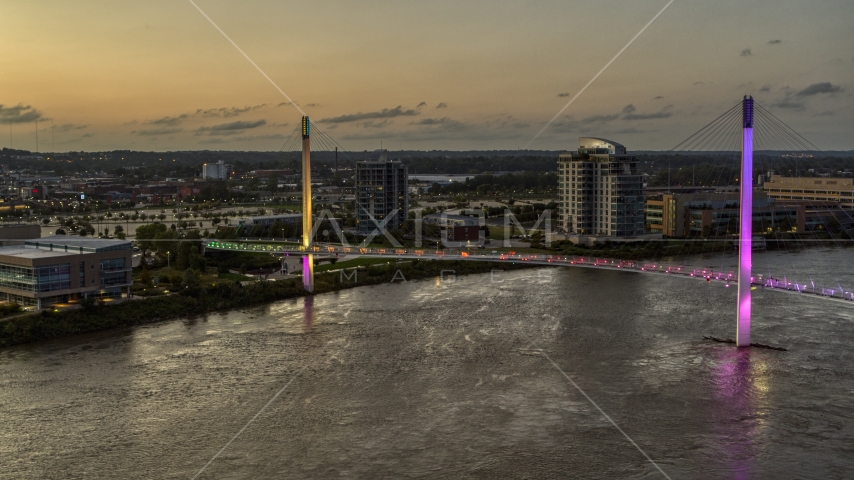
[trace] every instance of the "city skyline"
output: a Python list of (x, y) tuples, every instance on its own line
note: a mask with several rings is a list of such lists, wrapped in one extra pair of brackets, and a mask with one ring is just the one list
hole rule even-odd
[[(521, 149), (667, 2), (606, 1), (593, 4), (542, 2), (529, 7), (509, 1), (399, 5), (373, 1), (354, 5), (335, 1), (288, 5), (254, 1), (237, 4), (201, 0), (195, 3), (325, 131), (348, 149), (428, 150)], [(118, 6), (104, 1), (87, 0), (70, 5), (44, 2), (12, 3), (0, 23), (0, 43), (6, 46), (0, 85), (0, 146), (43, 151), (96, 150), (278, 150), (299, 123), (300, 113), (188, 2), (151, 2)], [(791, 1), (745, 4), (729, 1), (712, 5), (675, 2), (528, 148), (540, 150), (570, 150), (579, 136), (604, 136), (643, 150), (667, 150), (749, 94), (823, 150), (854, 150), (851, 84), (854, 40), (846, 21), (854, 15), (854, 5), (840, 1), (813, 3)]]

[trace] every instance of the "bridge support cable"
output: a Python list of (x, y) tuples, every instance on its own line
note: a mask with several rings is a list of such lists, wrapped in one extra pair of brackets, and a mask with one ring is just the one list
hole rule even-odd
[(282, 152), (294, 152), (299, 151), (301, 147), (300, 142), (300, 126), (296, 126), (283, 144), (279, 151)]
[[(726, 185), (736, 176), (732, 173), (741, 141), (738, 134), (740, 130), (742, 121), (742, 102), (739, 102), (714, 120), (674, 147), (671, 151), (680, 155), (689, 155), (701, 152), (708, 152), (720, 157), (724, 163), (723, 168), (714, 168), (706, 169), (705, 176), (698, 181), (692, 174), (692, 185)], [(706, 254), (707, 245), (713, 252), (717, 246), (721, 253), (719, 270), (723, 270), (725, 265), (728, 233), (717, 228), (717, 223), (713, 223), (716, 227), (711, 229), (708, 234), (711, 238), (706, 238), (702, 240), (695, 239), (702, 242), (701, 255)], [(688, 249), (689, 254), (693, 251), (692, 247)]]
[[(817, 147), (762, 106), (757, 104), (757, 121), (762, 128), (761, 132), (764, 137), (763, 147), (773, 151), (788, 152), (790, 156), (780, 155), (780, 162), (783, 168), (775, 168), (773, 164), (767, 170), (778, 170), (780, 174), (786, 175), (788, 166), (786, 162), (794, 163), (794, 168), (788, 170), (798, 177), (797, 158), (811, 152), (820, 151)], [(800, 232), (793, 234), (785, 234), (792, 239), (780, 239), (778, 244), (783, 244), (784, 248), (788, 248), (788, 243), (794, 243), (798, 249), (806, 248), (805, 242), (820, 243), (827, 242), (827, 238), (820, 238), (820, 232), (811, 229), (806, 232)], [(833, 214), (839, 209), (823, 200), (808, 201), (806, 210)], [(841, 247), (841, 241), (834, 232), (835, 228), (829, 223), (829, 217), (823, 215), (818, 217), (825, 234), (837, 247)], [(850, 221), (854, 222), (854, 218), (843, 208), (842, 212)], [(839, 283), (837, 279), (833, 279), (841, 291), (846, 292)], [(802, 238), (805, 233), (809, 233), (810, 239)], [(850, 239), (850, 235), (847, 231), (843, 231)], [(817, 288), (811, 285), (812, 289)]]
[(696, 149), (691, 147), (697, 145), (698, 139), (703, 138), (714, 128), (721, 123), (727, 123), (727, 119), (734, 115), (737, 115), (740, 111), (741, 103), (735, 105), (724, 113), (669, 150), (672, 152), (677, 151), (691, 151)]
[(760, 105), (756, 104), (758, 114), (765, 122), (773, 124), (788, 136), (793, 139), (794, 142), (804, 147), (803, 151), (821, 151), (821, 150), (793, 129), (786, 124), (772, 113)]

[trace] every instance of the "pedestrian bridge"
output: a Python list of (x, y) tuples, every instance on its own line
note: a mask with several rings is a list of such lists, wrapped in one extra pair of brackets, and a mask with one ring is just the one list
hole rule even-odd
[[(483, 253), (468, 251), (407, 248), (383, 248), (355, 247), (327, 244), (316, 244), (310, 247), (273, 241), (233, 241), (211, 240), (204, 245), (206, 250), (237, 251), (289, 255), (311, 255), (324, 254), (333, 256), (352, 255), (369, 258), (475, 261), (501, 263), (520, 263), (556, 267), (575, 267), (674, 276), (689, 279), (724, 284), (727, 289), (737, 283), (737, 273), (733, 271), (722, 271), (709, 268), (700, 268), (649, 262), (590, 257), (507, 252), (499, 253)], [(835, 289), (798, 282), (794, 279), (778, 278), (770, 274), (751, 276), (752, 289), (765, 289), (783, 293), (802, 294), (854, 304), (854, 291), (839, 286)]]

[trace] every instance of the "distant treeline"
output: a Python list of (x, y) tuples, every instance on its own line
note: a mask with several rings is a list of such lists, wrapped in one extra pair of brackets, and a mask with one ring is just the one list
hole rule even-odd
[[(22, 169), (65, 175), (87, 172), (106, 172), (146, 178), (156, 175), (160, 177), (192, 177), (200, 174), (201, 164), (222, 161), (233, 166), (236, 171), (242, 173), (252, 170), (265, 169), (290, 169), (301, 171), (301, 159), (300, 152), (206, 151), (144, 152), (125, 150), (105, 152), (89, 152), (41, 153), (42, 160), (33, 159), (34, 152), (4, 148), (0, 152), (0, 163), (13, 170)], [(390, 151), (389, 156), (412, 165), (417, 173), (478, 173), (486, 171), (518, 171), (529, 168), (533, 171), (543, 171), (556, 169), (555, 161), (559, 152), (541, 151), (527, 151), (521, 156), (518, 152), (500, 151), (486, 152), (482, 151), (464, 152), (436, 151)], [(336, 152), (312, 151), (312, 166), (322, 171), (336, 167)], [(370, 152), (339, 151), (337, 165), (342, 168), (353, 167), (356, 162), (368, 159)], [(435, 165), (453, 167), (453, 171), (436, 170)], [(459, 165), (473, 165), (461, 170)], [(488, 165), (493, 159), (497, 159), (494, 166)]]
[[(298, 173), (302, 167), (299, 152), (180, 151), (174, 152), (140, 152), (125, 150), (106, 152), (70, 152), (54, 154), (41, 153), (42, 160), (32, 158), (33, 152), (3, 148), (0, 152), (0, 163), (13, 170), (25, 169), (58, 175), (80, 174), (86, 172), (104, 172), (122, 175), (130, 182), (148, 179), (155, 175), (162, 178), (168, 177), (191, 178), (200, 175), (202, 163), (214, 163), (220, 160), (233, 165), (238, 174), (260, 169), (291, 169)], [(562, 151), (476, 151), (462, 152), (440, 151), (389, 151), (389, 158), (402, 160), (409, 168), (410, 174), (474, 174), (508, 172), (557, 172), (557, 158)], [(701, 153), (643, 152), (637, 154), (640, 171), (655, 177), (656, 184), (666, 185), (666, 169), (670, 169), (672, 182), (674, 172), (683, 169), (682, 175), (689, 175), (693, 167), (694, 178), (726, 178), (735, 179), (733, 175), (725, 176), (725, 171), (735, 171), (740, 157), (739, 152), (721, 153)], [(756, 152), (755, 165), (757, 172), (765, 172), (769, 170), (786, 175), (810, 175), (810, 168), (819, 173), (838, 175), (847, 170), (854, 170), (854, 152), (814, 153), (812, 158), (783, 157), (780, 153)], [(314, 151), (312, 155), (313, 167), (323, 173), (335, 167), (335, 153), (327, 151)], [(370, 152), (341, 151), (338, 155), (338, 167), (353, 167), (356, 162), (367, 159)], [(678, 181), (685, 184), (685, 176)], [(661, 184), (662, 169), (665, 176)]]
[(556, 172), (523, 172), (514, 174), (498, 175), (485, 174), (475, 176), (467, 179), (463, 182), (456, 182), (441, 186), (434, 184), (428, 191), (432, 194), (449, 194), (476, 193), (482, 195), (489, 194), (520, 193), (528, 191), (535, 191), (542, 192), (554, 190), (558, 184), (558, 177)]
[[(648, 181), (650, 187), (677, 186), (710, 186), (737, 185), (740, 174), (740, 153), (718, 155), (652, 155), (643, 157), (643, 170), (651, 175)], [(854, 168), (854, 157), (825, 157), (799, 158), (757, 153), (754, 157), (753, 175), (755, 179), (762, 175), (770, 173), (787, 176), (816, 176), (820, 175), (839, 176), (850, 175)]]

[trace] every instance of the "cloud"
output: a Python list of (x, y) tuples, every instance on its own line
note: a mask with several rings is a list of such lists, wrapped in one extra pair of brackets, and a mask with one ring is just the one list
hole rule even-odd
[[(552, 123), (552, 127), (560, 131), (580, 131), (580, 133), (591, 132), (591, 129), (601, 129), (603, 124), (619, 119), (620, 115), (619, 113), (611, 114), (593, 115), (577, 120), (568, 115), (557, 121)], [(625, 106), (622, 112), (635, 112), (635, 107), (630, 104)]]
[(331, 117), (320, 120), (320, 122), (333, 123), (343, 123), (374, 119), (388, 118), (392, 118), (400, 116), (413, 116), (421, 114), (416, 110), (404, 110), (400, 105), (392, 109), (384, 109), (380, 111), (370, 112), (361, 112), (353, 114), (348, 114), (335, 117)]
[(362, 128), (382, 128), (389, 125), (393, 123), (390, 119), (384, 119), (379, 121), (367, 121), (361, 124)]
[[(499, 129), (505, 130), (509, 129), (514, 131), (530, 127), (528, 123), (518, 120), (512, 115), (508, 115), (503, 117), (487, 121), (482, 124), (482, 128)], [(447, 118), (445, 118), (445, 125), (453, 125), (459, 128), (464, 124)]]
[(745, 48), (747, 49), (742, 50), (740, 54), (740, 56), (745, 57), (752, 56), (752, 52), (750, 48)]
[(435, 118), (425, 118), (415, 122), (410, 123), (410, 125), (420, 125), (424, 126), (441, 125), (460, 125), (460, 123), (447, 117), (437, 119)]
[(836, 113), (834, 111), (828, 110), (826, 111), (812, 115), (815, 117), (830, 116), (834, 116)]
[(199, 115), (203, 117), (218, 117), (227, 118), (236, 116), (251, 111), (260, 109), (266, 106), (266, 104), (259, 104), (261, 105), (247, 106), (241, 108), (237, 107), (220, 108), (212, 109), (198, 109), (195, 113), (195, 115)]
[(129, 133), (138, 135), (147, 136), (164, 135), (178, 133), (184, 131), (179, 128), (160, 128), (158, 129), (142, 130), (136, 131), (132, 131)]
[(83, 129), (88, 128), (89, 125), (64, 124), (54, 127), (54, 131), (58, 133), (62, 133), (74, 130), (79, 130)]
[(796, 102), (786, 99), (785, 99), (772, 105), (775, 107), (787, 109), (797, 109), (799, 110), (804, 108), (804, 104), (801, 102)]
[(436, 106), (436, 110), (437, 109), (447, 108), (449, 104), (442, 102)]
[(287, 106), (291, 105), (291, 102), (282, 102), (277, 105), (277, 107)]
[(796, 94), (798, 96), (810, 96), (820, 94), (842, 92), (842, 86), (834, 85), (829, 82), (821, 82), (810, 85)]
[(765, 85), (758, 90), (761, 92), (770, 92), (771, 90), (771, 86), (769, 85)]
[(0, 103), (0, 120), (3, 123), (24, 123), (36, 121), (44, 118), (42, 113), (28, 105), (19, 104), (12, 107), (6, 107)]
[(569, 97), (570, 95), (570, 93), (566, 92), (561, 93), (557, 94), (557, 97)]
[(427, 103), (423, 101), (416, 106), (416, 109), (421, 108), (427, 106)]
[(96, 134), (92, 133), (86, 133), (82, 135), (81, 138), (89, 138), (94, 136)]
[(147, 124), (169, 126), (176, 126), (182, 123), (187, 119), (191, 117), (188, 113), (172, 117), (168, 116), (158, 119), (146, 122)]
[(661, 111), (653, 113), (643, 114), (633, 113), (637, 110), (631, 103), (622, 110), (625, 114), (622, 119), (631, 121), (640, 120), (660, 119), (672, 116), (672, 113), (667, 111), (672, 105), (665, 106)]
[(270, 140), (284, 140), (288, 138), (281, 134), (267, 134), (269, 135), (246, 136), (234, 137), (234, 140), (243, 141)]
[(341, 139), (348, 140), (369, 140), (384, 139), (392, 141), (440, 141), (445, 142), (455, 140), (493, 142), (499, 140), (527, 138), (527, 134), (520, 129), (513, 129), (519, 123), (508, 117), (486, 122), (472, 123), (444, 117), (437, 119), (420, 119), (407, 125), (416, 125), (413, 129), (397, 132), (391, 132), (384, 130), (365, 131), (361, 133), (345, 135)]
[(620, 117), (617, 113), (612, 115), (596, 115), (585, 118), (581, 120), (584, 123), (600, 123), (609, 122)]
[(767, 43), (771, 45), (778, 44), (782, 43), (782, 40), (778, 39), (775, 39), (771, 40)]
[(691, 85), (697, 86), (698, 85), (702, 85), (706, 83), (702, 81), (696, 81)]
[(577, 130), (584, 127), (583, 121), (574, 120), (572, 116), (568, 116), (564, 118), (556, 121), (551, 124), (551, 128), (562, 131)]
[(196, 130), (196, 135), (209, 135), (213, 136), (230, 135), (240, 133), (244, 130), (251, 129), (266, 125), (266, 121), (262, 119), (255, 121), (237, 121), (205, 127), (201, 127)]
[(657, 96), (652, 99), (654, 100), (660, 100), (666, 98), (662, 96)]
[(643, 120), (658, 119), (667, 118), (672, 116), (672, 112), (662, 112), (664, 111), (647, 114), (633, 114), (625, 115), (622, 119), (632, 121), (639, 120)]
[[(175, 127), (195, 117), (212, 118), (225, 118), (234, 117), (250, 111), (257, 110), (266, 106), (266, 103), (261, 105), (238, 107), (228, 107), (209, 109), (198, 109), (193, 113), (186, 113), (174, 116), (166, 116), (157, 119), (144, 122), (150, 125), (154, 125)], [(134, 121), (125, 125), (131, 125), (137, 123)]]
[(317, 103), (310, 103), (305, 105), (307, 106), (305, 107), (314, 107), (318, 108), (322, 106), (321, 105)]
[(647, 133), (652, 131), (654, 130), (640, 130), (633, 127), (628, 127), (630, 128), (626, 128), (614, 131), (613, 133), (620, 134), (634, 134)]

